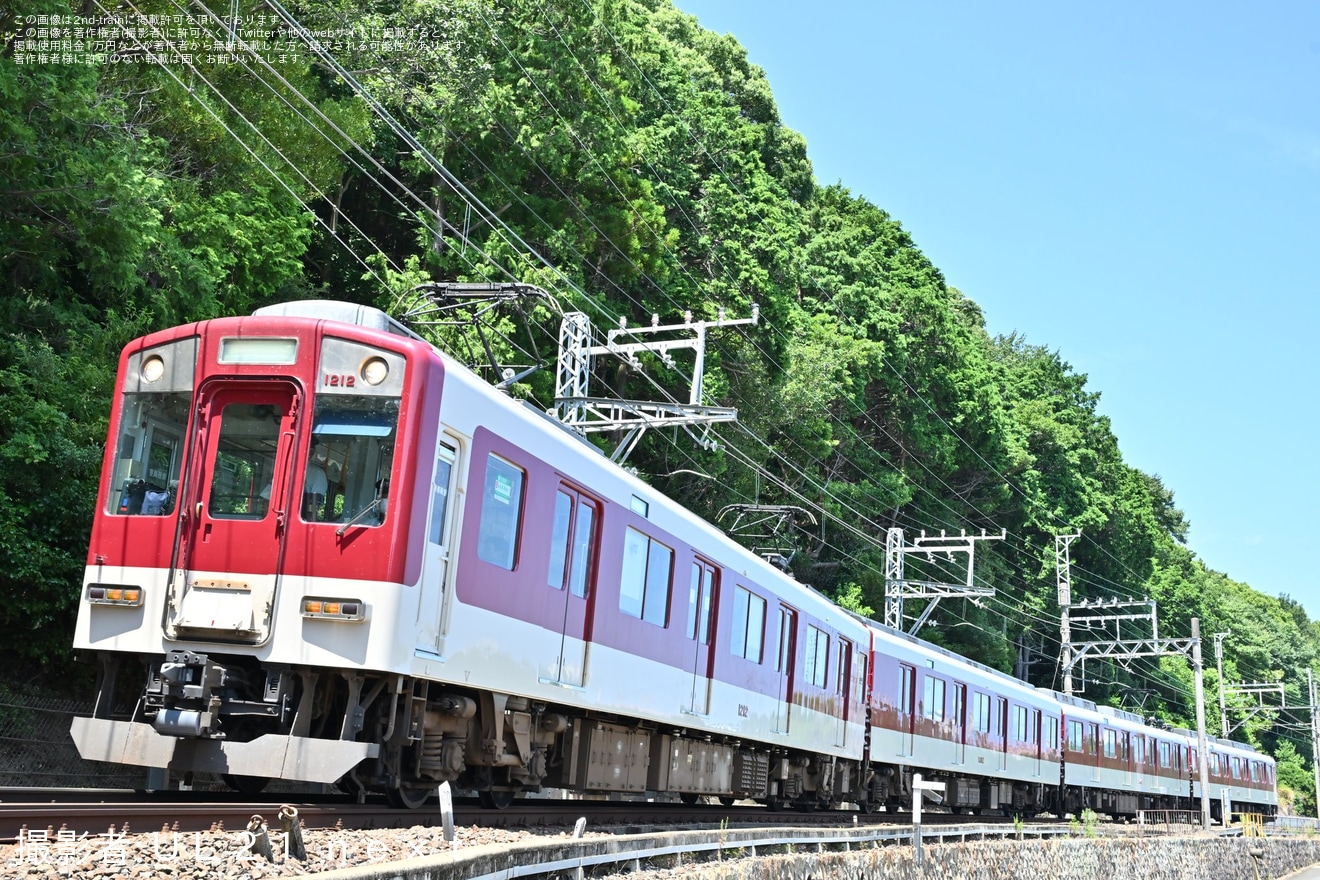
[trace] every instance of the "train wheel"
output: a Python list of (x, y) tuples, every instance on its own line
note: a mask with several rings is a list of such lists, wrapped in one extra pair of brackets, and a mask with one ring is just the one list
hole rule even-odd
[(720, 796), (718, 799), (720, 804), (726, 807), (731, 807), (737, 802), (737, 798), (730, 796)]
[(679, 798), (682, 803), (689, 806), (694, 805), (700, 802), (700, 796), (694, 793), (686, 792), (679, 793)]
[(398, 809), (417, 809), (423, 806), (436, 789), (430, 787), (422, 788), (401, 786), (397, 788), (392, 788), (387, 793), (387, 801), (391, 807)]
[(478, 792), (478, 798), (481, 806), (486, 809), (502, 810), (511, 805), (515, 798), (515, 792), (511, 790), (484, 790)]
[(776, 796), (772, 796), (766, 799), (765, 804), (768, 809), (773, 812), (778, 812), (783, 810), (785, 806), (785, 801), (781, 798)]
[(248, 796), (257, 796), (268, 786), (270, 780), (266, 778), (240, 775), (222, 774), (222, 781), (232, 790)]

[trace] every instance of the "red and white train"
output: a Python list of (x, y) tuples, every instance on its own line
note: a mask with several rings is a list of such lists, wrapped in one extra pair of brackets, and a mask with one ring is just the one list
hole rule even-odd
[[(83, 757), (172, 770), (217, 772), (244, 790), (274, 778), (337, 783), (347, 791), (382, 792), (400, 806), (417, 806), (444, 780), (478, 792), (491, 807), (547, 785), (584, 792), (672, 793), (807, 807), (852, 803), (864, 809), (910, 800), (912, 773), (945, 780), (952, 809), (1132, 813), (1141, 808), (1192, 806), (1200, 796), (1193, 735), (1145, 726), (1137, 717), (1037, 688), (839, 609), (614, 464), (546, 415), (504, 395), (376, 309), (318, 300), (156, 332), (130, 344), (122, 355), (74, 645), (101, 664), (95, 710), (71, 729)], [(1276, 805), (1274, 762), (1245, 745), (1211, 741), (1211, 793), (1216, 805), (1271, 813)], [(120, 688), (132, 688), (137, 707), (129, 721), (111, 715)]]

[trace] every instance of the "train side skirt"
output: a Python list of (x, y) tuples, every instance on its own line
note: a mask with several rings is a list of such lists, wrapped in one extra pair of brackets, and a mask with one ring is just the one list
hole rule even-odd
[(319, 783), (332, 783), (364, 759), (378, 757), (380, 748), (378, 744), (270, 734), (242, 743), (208, 739), (184, 739), (160, 735), (150, 724), (106, 719), (80, 717), (73, 719), (70, 732), (83, 759), (187, 771), (196, 771), (258, 777), (294, 779)]

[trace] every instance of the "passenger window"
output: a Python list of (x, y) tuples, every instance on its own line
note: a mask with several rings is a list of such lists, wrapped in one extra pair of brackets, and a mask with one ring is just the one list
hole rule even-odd
[(827, 664), (829, 637), (826, 633), (813, 625), (807, 624), (805, 659), (805, 676), (808, 682), (814, 686), (824, 688), (827, 678)]
[(693, 563), (690, 585), (687, 632), (687, 638), (697, 641), (701, 644), (709, 644), (710, 632), (712, 594), (714, 582), (714, 568), (700, 559)]
[(511, 571), (516, 565), (525, 472), (494, 454), (489, 454), (484, 482), (478, 538), (478, 556), (485, 561)]
[(548, 586), (563, 590), (566, 585), (572, 594), (582, 599), (587, 595), (591, 572), (591, 564), (595, 546), (595, 505), (570, 488), (562, 487), (557, 493), (552, 531), (551, 554), (547, 575)]
[(766, 600), (752, 593), (741, 585), (735, 590), (733, 617), (731, 625), (731, 652), (735, 655), (759, 664), (762, 659)]
[(670, 592), (670, 579), (672, 571), (673, 550), (629, 526), (625, 537), (624, 556), (620, 588), (620, 609), (623, 613), (662, 627), (666, 626)]

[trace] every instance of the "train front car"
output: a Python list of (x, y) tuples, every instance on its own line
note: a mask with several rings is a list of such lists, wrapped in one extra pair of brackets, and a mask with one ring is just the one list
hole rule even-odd
[[(253, 788), (271, 777), (331, 783), (382, 748), (372, 737), (358, 737), (366, 722), (388, 679), (363, 673), (400, 668), (398, 620), (414, 621), (422, 545), (407, 538), (426, 513), (391, 497), (390, 488), (418, 483), (419, 460), (427, 470), (419, 482), (429, 485), (443, 369), (427, 345), (404, 334), (383, 313), (338, 303), (304, 303), (162, 331), (131, 343), (123, 352), (76, 631), (74, 649), (100, 663), (93, 717), (75, 719), (71, 732), (83, 757), (156, 768), (223, 773), (234, 787)], [(112, 718), (117, 693), (136, 702), (131, 719)]]

